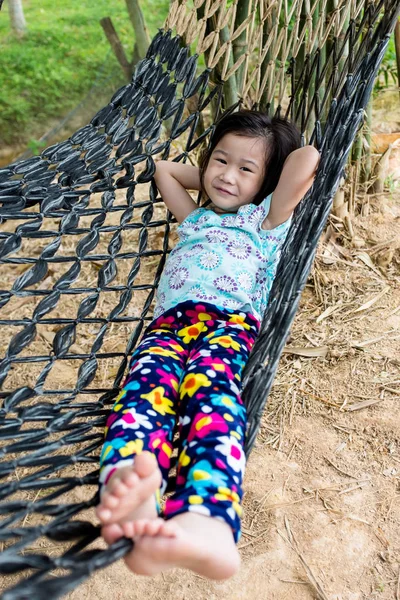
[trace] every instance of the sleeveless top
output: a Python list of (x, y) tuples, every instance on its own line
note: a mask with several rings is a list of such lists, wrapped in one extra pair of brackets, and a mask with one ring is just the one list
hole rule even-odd
[(219, 307), (242, 311), (253, 314), (260, 321), (266, 308), (282, 247), (290, 226), (291, 218), (272, 230), (264, 230), (261, 226), (269, 211), (272, 193), (258, 206), (251, 204), (240, 207), (236, 213), (220, 215), (211, 210), (201, 207), (196, 209), (186, 217), (178, 227), (179, 242), (170, 253), (157, 290), (154, 318), (180, 303), (188, 300), (209, 302)]

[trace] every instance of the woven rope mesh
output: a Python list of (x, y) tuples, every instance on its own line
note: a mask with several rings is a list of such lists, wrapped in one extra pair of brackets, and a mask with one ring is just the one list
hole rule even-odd
[[(106, 550), (98, 547), (99, 531), (91, 508), (97, 503), (98, 460), (106, 417), (122, 384), (132, 352), (146, 324), (151, 321), (154, 295), (167, 256), (176, 239), (174, 220), (166, 209), (153, 182), (154, 159), (195, 160), (198, 149), (212, 131), (211, 106), (215, 116), (229, 107), (227, 80), (234, 81), (242, 105), (286, 113), (297, 121), (306, 139), (316, 143), (321, 152), (321, 161), (313, 189), (299, 206), (285, 246), (260, 335), (246, 369), (244, 394), (249, 416), (247, 450), (252, 449), (265, 401), (329, 210), (331, 199), (341, 176), (399, 9), (396, 2), (336, 3), (329, 24), (318, 22), (317, 4), (277, 2), (253, 4), (236, 30), (233, 25), (238, 3), (196, 2), (191, 10), (185, 1), (173, 3), (166, 26), (154, 39), (145, 58), (137, 67), (131, 83), (119, 90), (103, 110), (65, 142), (52, 146), (38, 156), (0, 170), (0, 358), (0, 540), (3, 599), (59, 598), (96, 570), (124, 556), (133, 544), (124, 538)], [(245, 50), (235, 65), (234, 40), (240, 40)]]

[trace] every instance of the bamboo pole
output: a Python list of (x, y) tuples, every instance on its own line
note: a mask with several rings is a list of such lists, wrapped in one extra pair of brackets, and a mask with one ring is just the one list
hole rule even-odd
[[(325, 76), (321, 75), (325, 64), (326, 57), (324, 45), (321, 48), (316, 33), (318, 29), (322, 35), (321, 21), (325, 22), (324, 0), (319, 0), (317, 3), (312, 16), (312, 26), (313, 30), (314, 46), (311, 50), (315, 52), (314, 57), (319, 53), (317, 67), (314, 72), (310, 85), (310, 97), (315, 96), (315, 103), (314, 107), (315, 113), (315, 121), (319, 120), (322, 126), (325, 124), (325, 114), (321, 107), (325, 92)], [(316, 126), (314, 122), (312, 126)]]
[[(234, 60), (235, 63), (247, 50), (247, 31), (245, 27), (243, 32), (234, 40), (232, 45)], [(238, 0), (235, 22), (235, 31), (245, 21), (248, 16), (251, 5), (251, 0)], [(244, 85), (245, 75), (245, 60), (237, 71), (236, 76), (237, 85), (240, 93), (242, 90)]]
[[(224, 95), (226, 107), (229, 107), (236, 103), (239, 99), (238, 91), (237, 86), (236, 75), (234, 72), (225, 83), (224, 86)], [(229, 41), (230, 37), (230, 33), (228, 28), (226, 25), (220, 32), (220, 41), (221, 45)], [(230, 53), (228, 65), (228, 70), (234, 65), (234, 60), (232, 54), (232, 49), (229, 50)], [(220, 62), (224, 62), (222, 57)]]
[[(366, 193), (371, 175), (371, 169), (372, 164), (371, 157), (371, 142), (372, 112), (372, 95), (366, 107), (364, 115), (364, 122), (357, 141), (356, 151), (357, 153), (357, 160), (359, 164), (358, 175), (358, 182), (361, 183), (367, 184), (364, 189), (364, 200), (366, 197)], [(368, 35), (368, 24), (367, 22), (364, 28), (363, 35)], [(364, 5), (364, 12), (369, 9), (367, 0)]]
[[(316, 73), (315, 71), (310, 82), (310, 98), (313, 98), (314, 94), (318, 94), (319, 99), (320, 97), (320, 90), (316, 80)], [(314, 31), (317, 26), (318, 26), (319, 18), (320, 3), (318, 3), (318, 4), (312, 15), (312, 25)], [(310, 48), (311, 52), (314, 48)]]
[[(326, 43), (326, 53), (325, 58), (326, 62), (330, 63), (326, 71), (325, 80), (327, 85), (329, 85), (329, 81), (333, 78), (329, 91), (329, 95), (327, 99), (327, 110), (329, 110), (330, 105), (333, 98), (333, 90), (335, 86), (334, 77), (335, 79), (335, 66), (333, 65), (334, 61), (332, 57), (333, 48), (335, 44), (335, 38), (334, 29), (335, 28), (331, 27)], [(336, 7), (337, 0), (328, 0), (327, 5), (325, 16), (325, 22), (327, 26), (329, 22)]]
[[(304, 33), (295, 61), (295, 87), (298, 88), (300, 78), (303, 73), (302, 82), (300, 88), (300, 92), (297, 96), (296, 111), (300, 118), (299, 124), (302, 131), (304, 131), (304, 122), (306, 117), (309, 94), (309, 90), (306, 85), (306, 73), (303, 72), (306, 66), (307, 44), (307, 37)], [(299, 31), (302, 32), (306, 26), (309, 4), (306, 0), (301, 0), (301, 8), (299, 26)], [(297, 102), (299, 102), (300, 106), (297, 106)]]
[[(210, 106), (211, 117), (213, 122), (216, 120), (217, 116), (218, 107), (216, 103), (216, 99), (214, 97), (211, 101)], [(205, 19), (205, 7), (204, 3), (196, 8), (197, 20), (199, 22)], [(210, 34), (212, 30), (211, 19), (207, 19), (205, 24), (205, 28), (204, 37), (205, 38)], [(216, 78), (216, 69), (213, 69), (210, 75), (210, 82), (217, 85)], [(209, 56), (210, 52), (209, 49), (204, 51), (204, 59), (207, 66), (208, 63)], [(218, 64), (217, 67), (218, 70)]]
[(337, 38), (338, 40), (338, 50), (341, 50), (343, 47), (343, 53), (339, 61), (338, 66), (338, 73), (340, 79), (343, 73), (345, 75), (348, 73), (344, 73), (349, 54), (349, 43), (347, 40), (345, 43), (345, 38), (348, 28), (350, 24), (350, 11), (347, 11), (347, 13), (340, 31), (339, 30)]
[(364, 150), (365, 157), (364, 180), (366, 182), (370, 181), (371, 175), (371, 150), (372, 128), (372, 95), (366, 107), (365, 136), (366, 146)]
[(399, 89), (400, 87), (400, 16), (395, 27), (394, 36), (395, 47), (396, 57), (397, 66), (398, 84)]
[[(264, 22), (262, 38), (263, 49), (268, 42), (269, 38), (273, 29), (273, 25), (279, 17), (276, 5), (273, 8), (271, 13)], [(274, 104), (274, 97), (269, 97), (268, 86), (266, 86), (261, 97), (260, 108), (267, 111), (271, 114), (273, 114), (275, 109)], [(273, 58), (273, 49), (271, 44), (268, 50), (261, 66), (261, 79), (262, 81), (268, 68)]]
[[(221, 84), (221, 64), (223, 60), (222, 58), (213, 68), (210, 74), (210, 81), (212, 85), (217, 86)], [(214, 14), (206, 20), (204, 38), (211, 34), (214, 31), (217, 24), (216, 17)], [(217, 95), (211, 100), (210, 109), (212, 120), (214, 123), (219, 116), (219, 112), (220, 108)], [(204, 3), (196, 8), (197, 21), (204, 20), (206, 15), (205, 10), (205, 5)], [(230, 100), (233, 95), (235, 80), (232, 83), (232, 88), (229, 93), (229, 87), (228, 90), (228, 95), (226, 99), (227, 100), (222, 106), (222, 110), (230, 106)], [(220, 32), (219, 41), (222, 41), (223, 38), (229, 39), (229, 31), (224, 32), (224, 27)], [(210, 48), (204, 51), (204, 59), (207, 66), (209, 63), (210, 49)]]
[[(296, 69), (297, 73), (296, 84), (300, 75), (303, 70), (305, 61), (306, 51), (306, 36), (304, 36), (299, 50), (297, 54), (296, 61)], [(302, 0), (302, 6), (301, 10), (299, 30), (302, 31), (305, 26), (307, 18), (307, 5), (305, 1), (306, 0)]]
[[(313, 17), (314, 27), (316, 27), (318, 22), (322, 19), (326, 24), (326, 9), (324, 12), (324, 1), (320, 0), (319, 4)], [(318, 85), (318, 92), (320, 101), (321, 103), (323, 99), (325, 94), (325, 77), (322, 77)], [(326, 54), (325, 45), (319, 48), (320, 55), (320, 59), (321, 71), (325, 65), (326, 59)], [(324, 28), (321, 32), (324, 33)]]
[(362, 157), (363, 137), (363, 133), (362, 129), (360, 129), (357, 134), (354, 145), (353, 144), (351, 159), (354, 164), (358, 163), (361, 161)]

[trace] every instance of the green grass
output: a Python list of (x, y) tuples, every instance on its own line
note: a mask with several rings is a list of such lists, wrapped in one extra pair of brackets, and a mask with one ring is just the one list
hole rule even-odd
[[(7, 11), (4, 7), (0, 14), (0, 143), (9, 145), (25, 143), (44, 132), (49, 121), (60, 119), (69, 111), (73, 109), (90, 89), (96, 79), (101, 66), (103, 77), (118, 75), (122, 72), (113, 54), (108, 52), (110, 48), (99, 22), (102, 17), (110, 15), (124, 45), (127, 56), (131, 59), (134, 35), (124, 0), (63, 0), (59, 3), (52, 0), (25, 0), (24, 11), (28, 29), (27, 36), (20, 42), (12, 35)], [(168, 11), (169, 0), (142, 0), (141, 4), (151, 39), (162, 25)], [(103, 64), (108, 54), (107, 63)]]

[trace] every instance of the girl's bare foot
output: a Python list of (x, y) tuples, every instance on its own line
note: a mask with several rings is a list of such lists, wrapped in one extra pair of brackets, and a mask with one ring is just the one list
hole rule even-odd
[(102, 524), (102, 535), (107, 543), (112, 543), (124, 535), (121, 525), (125, 522), (143, 518), (152, 520), (157, 518), (155, 492), (160, 488), (162, 476), (154, 456), (148, 452), (135, 456), (134, 464), (130, 467), (122, 467), (113, 474), (107, 484), (102, 494), (100, 503), (96, 508), (96, 513)]
[(127, 565), (133, 572), (144, 575), (155, 575), (162, 571), (176, 567), (189, 569), (205, 577), (217, 580), (226, 579), (234, 575), (240, 565), (240, 556), (230, 528), (227, 524), (214, 518), (188, 512), (179, 515), (167, 521), (160, 519), (139, 519), (134, 522), (127, 522), (120, 525), (125, 537), (135, 538), (135, 544), (133, 549), (124, 559)]

